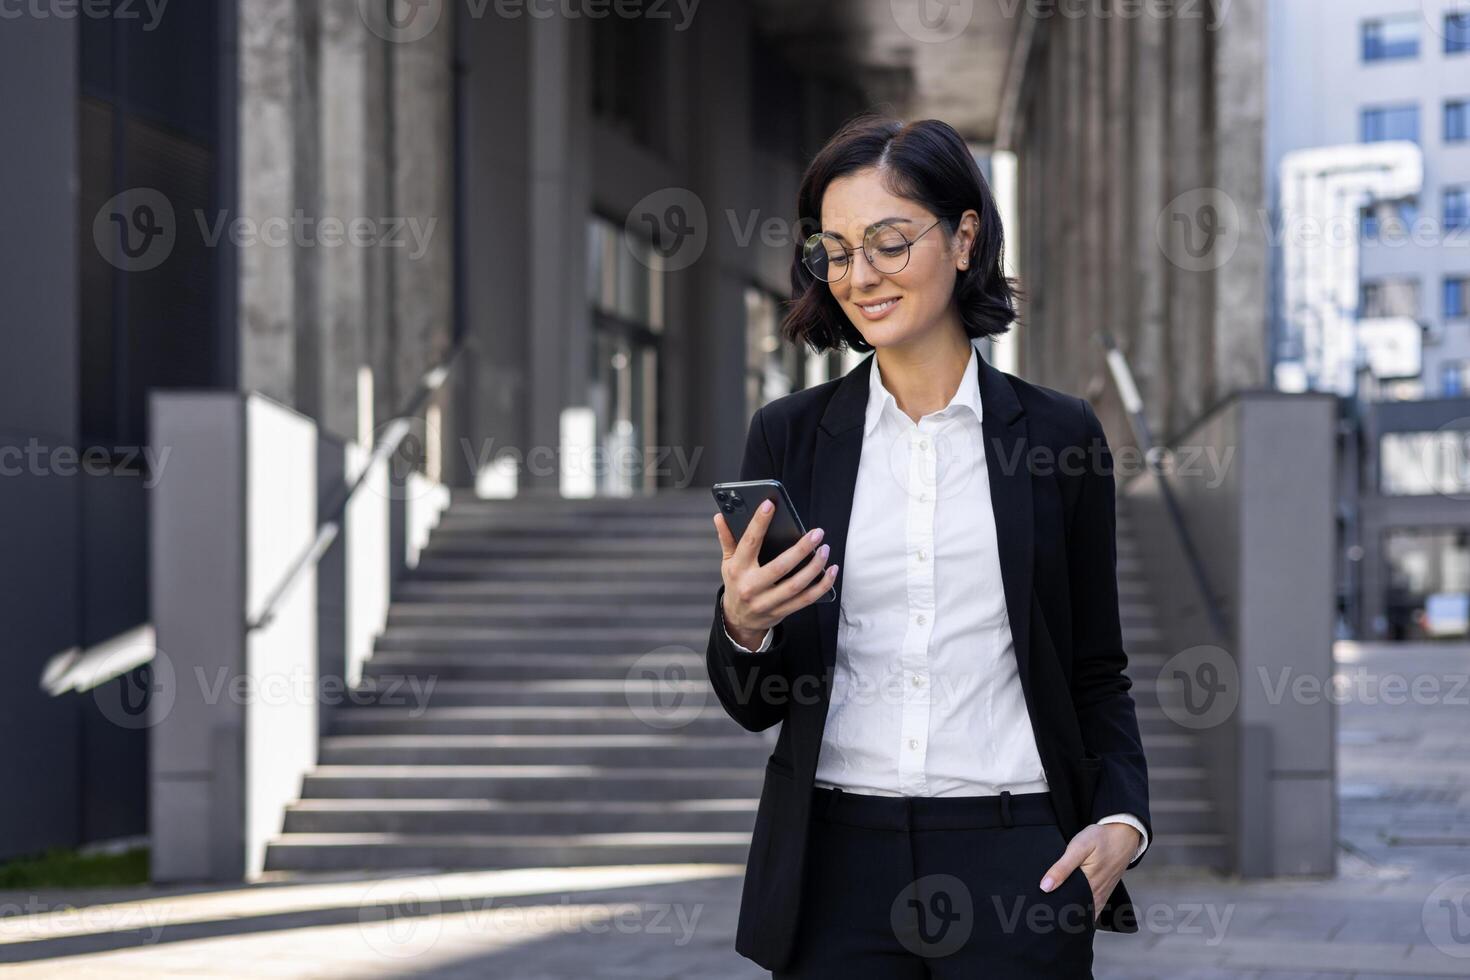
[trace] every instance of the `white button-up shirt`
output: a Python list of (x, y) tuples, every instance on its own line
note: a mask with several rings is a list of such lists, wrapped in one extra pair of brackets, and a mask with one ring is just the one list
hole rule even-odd
[[(972, 341), (970, 360), (957, 392), (945, 407), (914, 422), (897, 405), (874, 360), (845, 554), (833, 685), (815, 778), (817, 786), (881, 796), (958, 796), (1045, 792), (1049, 788), (1035, 741), (1020, 680), (1003, 585), (982, 430), (978, 341)], [(1099, 822), (1123, 822), (1146, 834), (1140, 820), (1119, 813)], [(768, 631), (760, 647), (753, 654), (769, 649), (773, 631)]]

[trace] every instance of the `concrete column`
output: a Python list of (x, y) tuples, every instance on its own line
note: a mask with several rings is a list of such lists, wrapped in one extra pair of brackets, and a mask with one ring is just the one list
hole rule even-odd
[[(320, 218), (347, 226), (362, 219), (376, 220), (385, 216), (370, 168), (380, 167), (383, 147), (373, 119), (382, 115), (375, 88), (377, 76), (369, 72), (374, 55), (384, 42), (366, 28), (355, 0), (328, 0), (321, 5), (319, 92), (320, 156)], [(343, 439), (358, 438), (358, 368), (372, 365), (370, 337), (375, 326), (372, 288), (376, 247), (353, 244), (349, 237), (343, 244), (315, 249), (314, 259), (320, 284), (317, 294), (317, 313), (302, 325), (318, 334), (317, 418), (323, 429)]]
[(1097, 331), (1115, 327), (1109, 320), (1112, 286), (1108, 228), (1111, 174), (1107, 166), (1108, 130), (1113, 121), (1107, 115), (1108, 78), (1106, 49), (1108, 18), (1090, 17), (1077, 22), (1083, 54), (1080, 65), (1083, 76), (1078, 100), (1083, 109), (1081, 154), (1086, 161), (1094, 161), (1081, 168), (1079, 212), (1083, 253), (1096, 259), (1082, 264), (1083, 286), (1083, 308), (1078, 311), (1088, 332), (1083, 342), (1070, 345), (1075, 359), (1072, 389), (1081, 393), (1100, 391), (1106, 367)]
[[(584, 188), (578, 185), (573, 167), (578, 137), (575, 122), (581, 117), (576, 107), (586, 101), (574, 67), (579, 52), (575, 22), (563, 17), (536, 18), (527, 26), (530, 60), (526, 91), (528, 100), (528, 225), (525, 239), (529, 260), (527, 287), (529, 296), (527, 377), (533, 383), (529, 391), (529, 424), (522, 450), (537, 472), (522, 472), (519, 489), (556, 493), (560, 484), (560, 423), (562, 408), (575, 402), (573, 377), (586, 375), (585, 328), (573, 331), (573, 320), (587, 317), (584, 291), (570, 286), (569, 275), (579, 283), (585, 279), (585, 224), (588, 202)], [(576, 336), (583, 337), (583, 346), (576, 346)]]
[(261, 396), (230, 393), (155, 393), (150, 403), (151, 445), (171, 447), (172, 455), (150, 500), (152, 612), (159, 652), (153, 663), (154, 691), (149, 703), (152, 876), (155, 881), (242, 880), (262, 870), (266, 842), (280, 832), (285, 804), (299, 796), (303, 774), (317, 761), (317, 569), (308, 570), (278, 605), (275, 616), (258, 630), (246, 630), (312, 538), (317, 521), (317, 432), (311, 421)]
[[(6, 355), (0, 361), (0, 509), (6, 534), (0, 557), (0, 620), (6, 624), (5, 657), (9, 679), (0, 698), (0, 742), (12, 748), (0, 760), (0, 782), (18, 794), (24, 805), (0, 806), (0, 859), (75, 842), (78, 832), (78, 706), (74, 700), (49, 698), (37, 685), (47, 659), (80, 641), (78, 539), (81, 511), (79, 476), (60, 475), (61, 452), (78, 450), (78, 375), (79, 353), (76, 198), (78, 104), (77, 19), (53, 16), (8, 18), (0, 33), (0, 123), (11, 151), (0, 155), (0, 185), (6, 188), (0, 214), (9, 233), (0, 238), (0, 296), (4, 296)], [(92, 215), (84, 221), (89, 235)]]
[(1166, 300), (1170, 269), (1159, 247), (1155, 228), (1168, 198), (1165, 173), (1167, 147), (1165, 22), (1147, 15), (1132, 21), (1133, 76), (1129, 102), (1133, 121), (1131, 144), (1132, 168), (1123, 175), (1135, 233), (1128, 252), (1134, 286), (1132, 326), (1126, 351), (1139, 385), (1151, 428), (1155, 433), (1164, 431), (1166, 411), (1174, 389), (1173, 380), (1165, 367)]
[(459, 426), (467, 442), (455, 446), (450, 457), (463, 480), (491, 462), (504, 449), (529, 445), (529, 408), (532, 386), (527, 375), (530, 339), (529, 250), (505, 247), (507, 242), (529, 242), (531, 231), (529, 151), (525, 138), (506, 138), (506, 134), (524, 134), (530, 124), (532, 97), (523, 93), (530, 65), (529, 19), (465, 18), (460, 22), (458, 42), (464, 64), (462, 154), (471, 178), (464, 181), (460, 211), (464, 249), (462, 268), (473, 271), (464, 280), (466, 350), (456, 376), (464, 393)]
[[(741, 4), (703, 6), (688, 33), (693, 33), (697, 53), (691, 66), (693, 96), (687, 130), (694, 151), (692, 188), (701, 199), (712, 226), (704, 255), (689, 271), (693, 305), (691, 322), (699, 325), (690, 338), (694, 374), (707, 382), (691, 392), (689, 410), (701, 439), (698, 444), (685, 447), (689, 452), (707, 447), (695, 469), (696, 481), (709, 483), (728, 478), (738, 467), (749, 423), (745, 389), (746, 333), (744, 291), (749, 280), (749, 257), (728, 232), (723, 219), (727, 207), (742, 213), (751, 199), (748, 183), (751, 166), (749, 84), (750, 58), (749, 12)], [(729, 405), (743, 406), (741, 411), (729, 411)]]
[(392, 67), (391, 208), (387, 218), (402, 223), (402, 245), (388, 247), (393, 287), (392, 365), (388, 388), (395, 407), (410, 395), (424, 372), (450, 348), (453, 326), (454, 231), (452, 66), (454, 19), (445, 15), (425, 37), (390, 44)]
[[(298, 91), (295, 74), (301, 45), (299, 7), (293, 0), (262, 0), (240, 7), (238, 23), (239, 49), (239, 217), (258, 223), (289, 219), (297, 206)], [(287, 405), (296, 404), (298, 364), (296, 338), (297, 257), (295, 247), (269, 247), (258, 241), (238, 248), (238, 303), (240, 388), (260, 391)]]
[[(1106, 314), (1109, 327), (1119, 345), (1130, 345), (1137, 327), (1134, 310), (1135, 283), (1130, 261), (1134, 241), (1138, 232), (1131, 203), (1133, 199), (1129, 176), (1134, 171), (1133, 118), (1130, 96), (1133, 60), (1131, 40), (1135, 19), (1119, 16), (1114, 3), (1113, 15), (1106, 25), (1107, 64), (1106, 69), (1105, 129), (1106, 189), (1104, 195), (1107, 218), (1105, 281), (1108, 287)], [(1121, 439), (1128, 430), (1114, 386), (1105, 380), (1106, 369), (1102, 368), (1100, 398), (1094, 402), (1106, 430)]]
[[(1208, 127), (1212, 88), (1208, 74), (1209, 56), (1206, 30), (1197, 5), (1177, 4), (1167, 24), (1167, 106), (1168, 120), (1166, 172), (1169, 199), (1210, 187), (1210, 157), (1214, 135)], [(1169, 399), (1165, 434), (1171, 436), (1192, 422), (1211, 400), (1210, 375), (1206, 359), (1213, 346), (1209, 340), (1213, 315), (1211, 304), (1212, 272), (1190, 270), (1171, 263), (1168, 268), (1168, 319), (1163, 340), (1167, 369), (1175, 386)]]
[(1268, 302), (1269, 256), (1263, 212), (1267, 198), (1264, 145), (1266, 129), (1266, 0), (1233, 0), (1228, 7), (1228, 21), (1216, 35), (1213, 63), (1214, 112), (1214, 184), (1236, 203), (1241, 237), (1232, 258), (1215, 275), (1212, 361), (1216, 391), (1267, 385), (1270, 359), (1265, 329)]

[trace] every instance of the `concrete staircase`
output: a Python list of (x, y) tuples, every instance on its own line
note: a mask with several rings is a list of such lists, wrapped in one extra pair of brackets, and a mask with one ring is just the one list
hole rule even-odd
[[(708, 687), (703, 659), (719, 572), (710, 496), (702, 490), (661, 494), (655, 499), (575, 501), (540, 498), (490, 502), (457, 495), (412, 576), (400, 586), (355, 702), (335, 710), (319, 759), (266, 855), (266, 870), (449, 868), (745, 861), (769, 744), (729, 720)], [(1155, 841), (1150, 863), (1213, 864), (1222, 845), (1203, 794), (1194, 735), (1174, 727), (1160, 711), (1151, 679), (1162, 660), (1129, 542), (1120, 524), (1120, 584), (1139, 707), (1153, 774)]]
[[(1121, 623), (1138, 720), (1149, 768), (1151, 818), (1154, 835), (1144, 865), (1155, 869), (1163, 865), (1226, 869), (1226, 837), (1220, 832), (1216, 807), (1208, 797), (1199, 732), (1176, 724), (1161, 707), (1158, 673), (1175, 651), (1167, 649), (1157, 624), (1156, 613), (1124, 501), (1120, 499), (1117, 517), (1117, 567)], [(1177, 704), (1181, 691), (1175, 686), (1162, 692)]]

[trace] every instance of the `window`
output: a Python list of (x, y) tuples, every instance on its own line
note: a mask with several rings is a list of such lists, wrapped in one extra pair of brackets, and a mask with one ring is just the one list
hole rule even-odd
[(661, 256), (653, 242), (608, 219), (593, 214), (587, 222), (587, 288), (592, 314), (588, 400), (596, 435), (590, 456), (582, 458), (589, 468), (579, 473), (570, 467), (562, 485), (578, 492), (619, 496), (651, 492), (658, 486), (659, 469), (668, 465), (656, 455), (659, 428), (659, 354), (665, 319), (664, 283)]
[(1463, 53), (1470, 50), (1470, 13), (1461, 12), (1457, 13), (1446, 13), (1444, 22), (1445, 54)]
[(1443, 286), (1443, 318), (1447, 320), (1452, 319), (1463, 319), (1467, 317), (1466, 298), (1467, 289), (1470, 285), (1470, 277), (1459, 277), (1445, 278)]
[(1363, 207), (1360, 212), (1362, 241), (1370, 241), (1404, 239), (1408, 236), (1417, 218), (1417, 198), (1405, 198), (1393, 201), (1376, 201)]
[(1443, 140), (1448, 143), (1463, 142), (1470, 138), (1470, 100), (1462, 100), (1446, 101), (1444, 109)]
[(1444, 189), (1443, 218), (1446, 230), (1457, 230), (1470, 226), (1470, 192), (1464, 187), (1454, 187)]
[(1362, 25), (1362, 57), (1364, 61), (1375, 61), (1418, 57), (1419, 51), (1419, 19), (1417, 15), (1401, 15), (1364, 21)]
[(1387, 278), (1364, 281), (1361, 285), (1359, 319), (1371, 319), (1390, 317), (1418, 318), (1418, 280), (1410, 278)]
[(1379, 441), (1380, 470), (1379, 474), (1380, 492), (1385, 495), (1400, 496), (1448, 495), (1470, 493), (1470, 429), (1445, 428), (1432, 431), (1392, 432), (1383, 434)]
[(1371, 108), (1361, 110), (1361, 142), (1374, 142), (1394, 140), (1405, 140), (1417, 142), (1419, 138), (1419, 110), (1417, 104)]
[(1395, 640), (1433, 639), (1464, 637), (1470, 630), (1470, 527), (1432, 527), (1390, 528), (1383, 536), (1385, 574), (1384, 611), (1388, 635)]
[(1470, 358), (1441, 363), (1441, 389), (1440, 396), (1446, 398), (1462, 397), (1470, 392)]
[(595, 215), (588, 223), (588, 292), (595, 310), (626, 322), (642, 325), (655, 332), (661, 331), (664, 324), (664, 291), (660, 258), (652, 242), (637, 235), (628, 234), (623, 226)]

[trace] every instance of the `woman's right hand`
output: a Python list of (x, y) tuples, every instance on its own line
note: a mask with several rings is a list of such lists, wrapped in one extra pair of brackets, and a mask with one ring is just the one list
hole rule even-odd
[[(839, 567), (825, 568), (829, 552), (829, 545), (819, 545), (824, 529), (816, 528), (764, 566), (759, 563), (759, 552), (775, 508), (771, 501), (766, 501), (759, 507), (738, 544), (721, 512), (714, 515), (722, 551), (721, 573), (725, 586), (722, 602), (725, 625), (734, 639), (742, 645), (752, 648), (759, 646), (767, 630), (778, 624), (788, 615), (815, 602), (832, 587)], [(805, 566), (782, 582), (783, 577), (810, 556)]]

